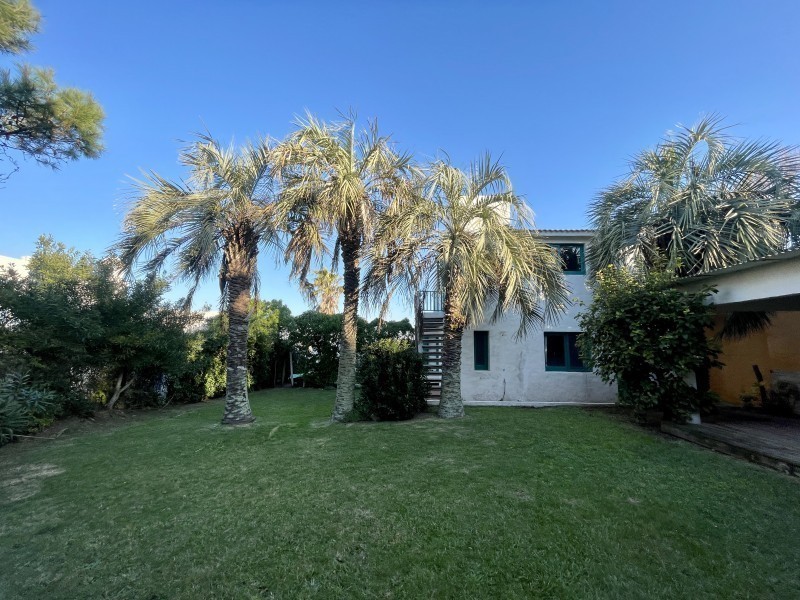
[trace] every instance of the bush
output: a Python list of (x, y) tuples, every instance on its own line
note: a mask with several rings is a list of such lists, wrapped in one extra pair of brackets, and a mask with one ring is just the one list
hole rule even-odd
[(713, 325), (712, 307), (704, 303), (711, 290), (686, 292), (673, 288), (674, 276), (659, 272), (639, 273), (608, 267), (598, 273), (594, 286), (594, 299), (589, 309), (578, 316), (583, 334), (579, 338), (579, 346), (587, 361), (604, 381), (618, 384), (620, 404), (633, 407), (635, 413), (641, 417), (649, 410), (663, 411), (665, 419), (682, 420), (691, 412), (697, 410), (705, 397), (685, 382), (685, 376), (693, 371), (718, 366), (716, 349), (705, 334)]
[(403, 420), (412, 418), (426, 408), (427, 385), (422, 358), (409, 341), (396, 339), (381, 339), (368, 346), (362, 356), (359, 372), (359, 380), (361, 384), (361, 392), (356, 404), (356, 413), (363, 418), (370, 418), (380, 420)]
[(56, 404), (55, 395), (50, 391), (40, 389), (31, 386), (27, 374), (17, 373), (10, 373), (0, 380), (0, 445), (6, 444), (19, 435), (23, 435), (42, 428), (52, 423), (54, 418)]

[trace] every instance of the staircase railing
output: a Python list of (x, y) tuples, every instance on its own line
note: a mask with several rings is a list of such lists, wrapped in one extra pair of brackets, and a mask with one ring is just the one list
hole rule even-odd
[(443, 292), (424, 290), (419, 292), (419, 301), (418, 305), (423, 312), (442, 312), (444, 309), (444, 296)]

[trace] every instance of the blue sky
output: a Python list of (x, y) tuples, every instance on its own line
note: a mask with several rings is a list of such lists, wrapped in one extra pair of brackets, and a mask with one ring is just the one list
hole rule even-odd
[[(796, 28), (800, 20), (799, 2), (467, 2), (269, 2), (252, 0), (132, 2), (33, 0), (43, 15), (42, 32), (34, 38), (35, 50), (21, 60), (55, 69), (58, 83), (90, 89), (107, 112), (104, 156), (69, 164), (54, 172), (26, 160), (1, 190), (0, 255), (30, 255), (38, 234), (47, 233), (68, 244), (100, 254), (116, 240), (130, 191), (129, 178), (148, 168), (175, 179), (184, 174), (176, 160), (183, 141), (204, 128), (223, 141), (241, 141), (259, 134), (281, 137), (290, 131), (292, 119), (307, 109), (326, 119), (353, 107), (362, 118), (377, 117), (382, 130), (423, 161), (443, 150), (462, 166), (488, 149), (507, 165), (516, 190), (528, 199), (540, 228), (578, 228), (586, 225), (586, 205), (599, 190), (625, 173), (628, 158), (654, 144), (678, 123), (691, 124), (709, 112), (725, 116), (737, 135), (800, 143), (800, 70), (797, 66)], [(261, 261), (262, 297), (281, 298), (297, 313), (306, 309), (286, 271), (264, 256)], [(212, 281), (198, 295), (199, 303), (217, 303), (217, 285)]]

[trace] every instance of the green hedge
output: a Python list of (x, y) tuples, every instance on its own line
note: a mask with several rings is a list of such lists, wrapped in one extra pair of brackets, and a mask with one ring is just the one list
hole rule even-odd
[(384, 339), (375, 342), (368, 346), (362, 356), (359, 371), (359, 380), (361, 384), (361, 392), (356, 404), (356, 413), (363, 418), (382, 420), (403, 420), (412, 418), (426, 408), (427, 383), (422, 358), (409, 340)]

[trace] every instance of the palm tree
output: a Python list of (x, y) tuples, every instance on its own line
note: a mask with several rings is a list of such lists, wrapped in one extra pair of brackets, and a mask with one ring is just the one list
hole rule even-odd
[(519, 336), (523, 336), (533, 327), (551, 320), (562, 311), (567, 299), (559, 256), (532, 231), (531, 213), (521, 198), (514, 194), (504, 168), (487, 154), (484, 159), (472, 165), (467, 174), (444, 160), (431, 165), (427, 178), (418, 184), (419, 193), (409, 198), (399, 198), (384, 215), (369, 262), (367, 300), (375, 305), (398, 289), (409, 301), (422, 285), (432, 286), (444, 293), (443, 374), (439, 416), (445, 418), (462, 417), (464, 413), (460, 382), (462, 335), (465, 327), (488, 320), (495, 321), (510, 310), (520, 315)]
[(257, 258), (261, 245), (276, 249), (279, 240), (275, 217), (273, 182), (270, 176), (271, 146), (266, 139), (247, 145), (237, 152), (231, 147), (223, 148), (209, 136), (202, 136), (181, 153), (181, 162), (192, 171), (187, 182), (171, 182), (152, 172), (142, 181), (135, 181), (137, 198), (124, 219), (122, 236), (117, 245), (124, 265), (129, 272), (139, 259), (146, 258), (145, 270), (158, 271), (171, 258), (177, 277), (193, 282), (187, 300), (188, 305), (198, 284), (212, 272), (219, 274), (223, 305), (227, 308), (229, 328), (226, 397), (223, 423), (237, 425), (253, 421), (247, 390), (247, 344), (251, 292), (257, 284)]
[(345, 421), (353, 408), (355, 393), (357, 319), (361, 279), (360, 266), (364, 251), (371, 246), (376, 219), (391, 199), (407, 192), (409, 175), (414, 170), (408, 155), (396, 152), (388, 137), (380, 136), (375, 122), (371, 123), (366, 131), (357, 132), (354, 116), (340, 123), (326, 124), (309, 115), (298, 123), (298, 128), (278, 149), (278, 170), (283, 181), (282, 202), (285, 218), (290, 223), (291, 237), (287, 250), (294, 258), (293, 273), (303, 281), (307, 275), (313, 256), (318, 254), (323, 245), (321, 240), (329, 236), (335, 236), (334, 265), (338, 264), (339, 255), (343, 264), (343, 326), (340, 346), (336, 398), (332, 420)]
[(343, 294), (343, 289), (341, 284), (342, 278), (337, 273), (324, 269), (314, 271), (315, 278), (306, 292), (309, 301), (313, 303), (316, 311), (325, 314), (332, 315), (338, 313), (338, 307), (339, 297)]
[(770, 254), (785, 249), (800, 219), (800, 157), (796, 150), (773, 142), (736, 140), (728, 136), (719, 117), (704, 118), (693, 128), (681, 128), (652, 150), (644, 151), (631, 162), (629, 175), (602, 191), (590, 207), (590, 215), (596, 234), (588, 256), (593, 272), (610, 264), (642, 263), (645, 267), (662, 266), (680, 275), (704, 272)]

